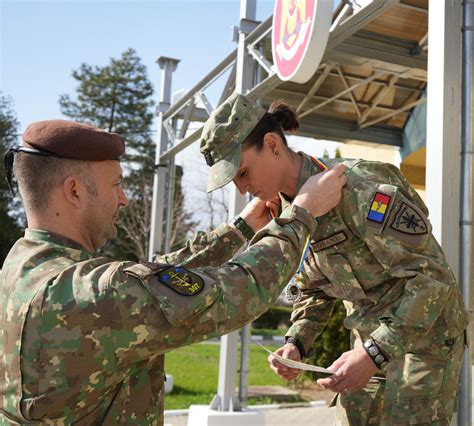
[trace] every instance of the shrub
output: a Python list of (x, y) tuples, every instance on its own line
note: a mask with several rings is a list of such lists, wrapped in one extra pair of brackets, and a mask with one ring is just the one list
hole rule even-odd
[(271, 308), (255, 320), (252, 325), (254, 328), (261, 329), (277, 329), (283, 327), (290, 327), (290, 316), (292, 311), (292, 307), (278, 306), (272, 306)]
[[(333, 314), (322, 333), (315, 341), (313, 346), (312, 355), (305, 360), (306, 363), (327, 367), (331, 365), (333, 361), (340, 357), (342, 353), (350, 349), (350, 331), (344, 327), (343, 322), (346, 315), (346, 311), (342, 301), (337, 301)], [(302, 376), (302, 380), (307, 379), (314, 380), (322, 376), (306, 370)]]

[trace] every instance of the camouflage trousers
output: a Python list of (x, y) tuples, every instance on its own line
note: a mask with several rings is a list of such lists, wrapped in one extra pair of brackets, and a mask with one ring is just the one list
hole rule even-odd
[[(456, 406), (460, 368), (465, 347), (464, 334), (454, 339), (449, 339), (439, 344), (421, 348), (405, 354), (404, 358), (397, 360), (391, 360), (386, 371), (386, 381), (371, 382), (362, 390), (338, 395), (337, 400), (336, 418), (334, 424), (339, 426), (392, 425), (449, 425)], [(361, 345), (362, 340), (356, 331), (353, 341), (353, 346)]]

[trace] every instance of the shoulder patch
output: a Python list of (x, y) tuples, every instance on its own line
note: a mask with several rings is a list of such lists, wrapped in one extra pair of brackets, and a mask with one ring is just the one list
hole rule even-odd
[(402, 202), (400, 205), (390, 226), (397, 231), (407, 234), (421, 235), (428, 233), (428, 228), (427, 224), (422, 216), (405, 202)]
[(391, 197), (381, 192), (376, 192), (372, 200), (367, 218), (368, 220), (379, 223), (383, 223), (385, 219), (386, 213), (389, 205), (391, 201)]
[(334, 246), (347, 240), (348, 238), (344, 231), (340, 231), (340, 232), (334, 234), (323, 239), (316, 241), (312, 243), (312, 246), (315, 251), (321, 251), (330, 247)]
[(177, 293), (186, 296), (194, 296), (200, 293), (204, 288), (204, 281), (200, 276), (182, 267), (172, 266), (163, 270), (159, 271), (156, 275), (159, 281)]

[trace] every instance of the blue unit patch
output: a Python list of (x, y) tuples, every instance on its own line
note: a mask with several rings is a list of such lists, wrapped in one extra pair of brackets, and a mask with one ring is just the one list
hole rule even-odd
[(200, 293), (204, 288), (204, 281), (200, 276), (184, 268), (173, 266), (157, 273), (158, 280), (177, 293), (186, 296), (194, 296)]

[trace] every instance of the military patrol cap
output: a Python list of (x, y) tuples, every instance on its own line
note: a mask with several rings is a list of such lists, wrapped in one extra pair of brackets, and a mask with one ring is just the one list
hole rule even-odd
[(11, 189), (12, 167), (15, 153), (20, 152), (41, 156), (53, 157), (91, 161), (117, 160), (124, 153), (125, 147), (124, 139), (117, 134), (108, 132), (90, 125), (58, 119), (34, 122), (27, 127), (23, 135), (23, 145), (9, 150), (4, 154), (4, 162), (7, 180)]
[(241, 156), (241, 145), (263, 117), (266, 112), (264, 108), (258, 106), (255, 102), (240, 94), (234, 93), (216, 109), (206, 123), (201, 136), (200, 149), (210, 167), (207, 192), (211, 192), (229, 183), (235, 176), (239, 168)]

